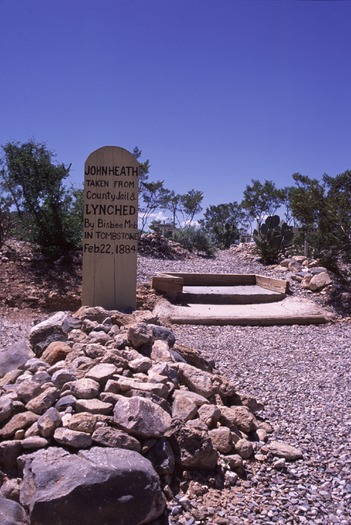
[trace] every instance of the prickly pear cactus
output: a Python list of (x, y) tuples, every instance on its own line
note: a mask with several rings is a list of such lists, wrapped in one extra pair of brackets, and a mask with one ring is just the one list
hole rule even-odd
[(265, 222), (261, 223), (253, 233), (253, 237), (259, 252), (263, 261), (269, 263), (275, 262), (280, 254), (284, 252), (284, 249), (292, 244), (293, 238), (293, 231), (292, 227), (287, 225), (283, 220), (282, 222), (277, 214), (266, 218)]

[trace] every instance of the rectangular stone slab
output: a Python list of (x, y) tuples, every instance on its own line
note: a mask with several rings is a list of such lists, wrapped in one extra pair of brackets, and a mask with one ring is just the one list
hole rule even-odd
[(231, 305), (189, 304), (187, 306), (175, 305), (165, 299), (161, 299), (157, 304), (153, 312), (162, 319), (167, 320), (174, 324), (217, 325), (259, 325), (263, 326), (274, 325), (313, 324), (321, 324), (330, 321), (331, 317), (329, 313), (311, 301), (301, 298), (288, 297), (283, 300), (275, 303), (257, 304)]
[[(283, 299), (288, 292), (289, 283), (283, 280), (269, 277), (252, 274), (202, 274), (175, 272), (161, 273), (153, 277), (152, 282), (152, 288), (164, 294), (172, 300), (177, 300), (181, 301), (191, 299), (183, 297), (183, 293), (187, 293), (184, 287), (219, 287), (219, 292), (217, 295), (223, 294), (228, 295), (228, 293), (223, 291), (225, 287), (237, 287), (237, 291), (232, 290), (231, 295), (241, 295), (250, 294), (249, 287), (257, 286), (265, 290), (270, 290), (281, 295), (275, 298), (272, 292), (272, 301)], [(201, 291), (199, 293), (203, 295), (205, 301), (205, 292)], [(244, 297), (241, 302), (249, 302)], [(261, 295), (266, 294), (263, 290)], [(239, 299), (233, 302), (240, 302)]]
[(178, 299), (183, 303), (221, 304), (239, 304), (262, 303), (279, 301), (285, 298), (285, 294), (277, 292), (273, 290), (267, 289), (257, 285), (246, 285), (242, 286), (184, 286), (181, 294)]

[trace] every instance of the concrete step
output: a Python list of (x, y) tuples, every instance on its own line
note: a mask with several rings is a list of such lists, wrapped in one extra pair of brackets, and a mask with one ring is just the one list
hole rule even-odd
[(182, 292), (179, 296), (178, 302), (182, 304), (212, 304), (216, 305), (225, 304), (251, 304), (270, 303), (280, 301), (284, 299), (286, 295), (282, 293), (264, 288), (258, 285), (240, 285), (238, 286), (184, 286)]

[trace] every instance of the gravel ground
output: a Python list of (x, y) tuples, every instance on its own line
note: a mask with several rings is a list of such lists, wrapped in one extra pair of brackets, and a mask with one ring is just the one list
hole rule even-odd
[[(195, 494), (188, 491), (169, 503), (171, 513), (169, 525), (232, 524), (296, 524), (351, 525), (351, 438), (350, 319), (339, 319), (334, 323), (316, 326), (239, 327), (231, 326), (174, 326), (173, 330), (178, 341), (200, 350), (204, 356), (215, 361), (217, 368), (234, 381), (239, 392), (246, 391), (264, 402), (265, 408), (260, 415), (274, 426), (274, 438), (301, 448), (305, 459), (284, 466), (258, 454), (258, 460), (246, 464), (247, 480), (238, 480), (234, 487), (217, 490), (209, 485)], [(264, 268), (253, 258), (238, 257), (228, 252), (222, 252), (214, 259), (203, 259), (196, 257), (180, 261), (154, 259), (138, 257), (138, 283), (150, 282), (152, 276), (159, 271), (219, 272), (232, 273), (262, 273), (274, 275), (274, 271)], [(36, 313), (13, 312), (0, 312), (0, 348), (26, 336)], [(293, 293), (302, 293), (296, 288)]]
[[(174, 326), (173, 330), (178, 341), (200, 350), (204, 356), (215, 361), (217, 368), (233, 381), (239, 391), (245, 391), (256, 396), (266, 406), (261, 416), (274, 426), (274, 438), (301, 448), (305, 458), (277, 470), (271, 461), (247, 463), (248, 478), (244, 481), (239, 480), (234, 487), (193, 497), (186, 495), (182, 504), (174, 507), (176, 516), (169, 523), (192, 525), (203, 523), (234, 524), (331, 524), (346, 525), (351, 523), (351, 401), (350, 346), (351, 326), (350, 319), (339, 320), (326, 325), (257, 327), (213, 326)], [(222, 252), (215, 260), (159, 261), (152, 259), (144, 259), (139, 269), (139, 279), (148, 281), (156, 271), (182, 271), (244, 273), (275, 273), (265, 270), (256, 260), (233, 257), (229, 252)]]

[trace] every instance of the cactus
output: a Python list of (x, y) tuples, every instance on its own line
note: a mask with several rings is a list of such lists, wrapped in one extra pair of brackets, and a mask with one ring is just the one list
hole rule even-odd
[(284, 249), (292, 244), (293, 236), (293, 229), (280, 219), (279, 215), (274, 215), (266, 218), (265, 222), (261, 223), (253, 233), (253, 237), (263, 261), (267, 263), (275, 262), (280, 254), (283, 253)]

